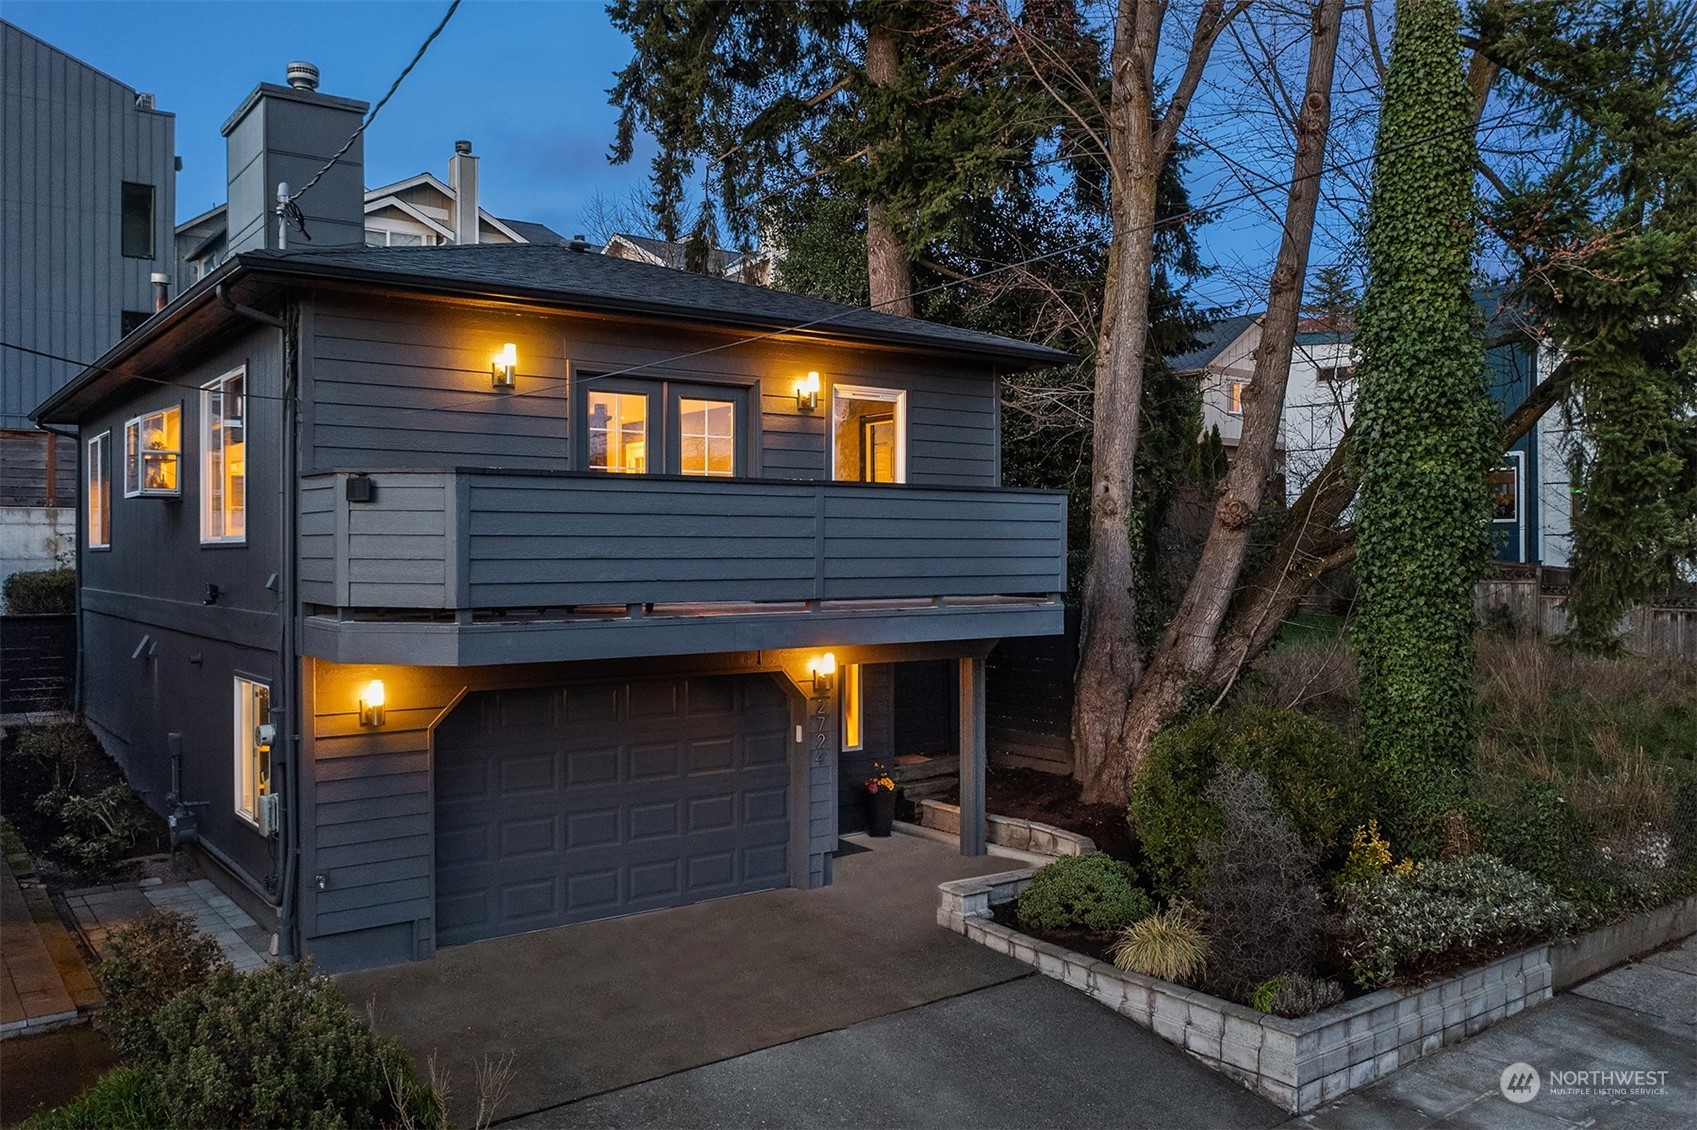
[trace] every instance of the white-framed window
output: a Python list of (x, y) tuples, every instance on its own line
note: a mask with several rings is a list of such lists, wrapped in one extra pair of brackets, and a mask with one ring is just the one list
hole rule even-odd
[(1503, 461), (1487, 473), (1487, 482), (1491, 498), (1493, 522), (1501, 523), (1519, 523), (1522, 506), (1522, 494), (1521, 487), (1524, 456), (1521, 452), (1508, 452)]
[(270, 745), (262, 741), (260, 727), (269, 723), (269, 686), (237, 675), (234, 679), (234, 750), (235, 812), (244, 819), (258, 827), (260, 799), (271, 792), (271, 768)]
[(1317, 382), (1332, 383), (1353, 380), (1355, 371), (1353, 365), (1339, 365), (1335, 366), (1321, 366), (1317, 368), (1316, 377)]
[(180, 494), (181, 407), (175, 406), (132, 419), (125, 426), (125, 497), (146, 496), (175, 496)]
[(206, 543), (239, 543), (245, 541), (246, 513), (245, 464), (245, 369), (237, 369), (204, 386), (201, 392), (201, 542)]
[(902, 483), (906, 481), (906, 423), (907, 395), (906, 391), (834, 384), (831, 391), (832, 417), (832, 478), (837, 481), (852, 481), (876, 483)]
[(111, 543), (111, 478), (110, 431), (89, 439), (87, 446), (87, 464), (85, 470), (85, 498), (87, 525), (87, 544), (89, 548), (109, 548)]
[(842, 727), (841, 740), (841, 749), (845, 751), (861, 750), (864, 746), (864, 705), (862, 679), (862, 666), (858, 664), (846, 664), (841, 667), (840, 698)]

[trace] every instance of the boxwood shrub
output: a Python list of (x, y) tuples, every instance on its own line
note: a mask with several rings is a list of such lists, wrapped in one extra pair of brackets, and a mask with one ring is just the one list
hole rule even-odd
[(62, 568), (50, 570), (16, 572), (7, 577), (3, 586), (5, 609), (9, 614), (22, 615), (72, 613), (76, 611), (76, 574), (74, 569)]
[(1155, 888), (1172, 897), (1190, 890), (1202, 876), (1198, 845), (1221, 835), (1221, 812), (1206, 794), (1222, 765), (1255, 772), (1266, 780), (1301, 843), (1313, 851), (1322, 867), (1342, 861), (1352, 832), (1372, 815), (1373, 797), (1370, 773), (1343, 732), (1312, 717), (1287, 709), (1251, 707), (1199, 718), (1161, 733), (1132, 786), (1129, 818), (1144, 850)]
[(1021, 926), (1046, 930), (1078, 929), (1107, 934), (1155, 912), (1151, 898), (1136, 885), (1136, 874), (1131, 865), (1097, 851), (1086, 855), (1063, 857), (1039, 870), (1017, 902), (1016, 913)]

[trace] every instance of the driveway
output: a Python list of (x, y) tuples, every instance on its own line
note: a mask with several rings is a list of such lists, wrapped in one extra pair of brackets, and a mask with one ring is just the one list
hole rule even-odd
[(515, 1075), (498, 1117), (510, 1118), (866, 1021), (1026, 977), (1030, 968), (936, 926), (937, 883), (1019, 866), (995, 857), (964, 858), (942, 844), (900, 835), (884, 840), (856, 839), (870, 849), (836, 858), (834, 886), (815, 891), (781, 890), (448, 948), (431, 961), (342, 975), (337, 983), (358, 1009), (373, 1003), (378, 1031), (396, 1037), (421, 1065), (434, 1053), (451, 1074), (454, 1119), (468, 1125), (475, 1102), (474, 1065), (513, 1055)]
[(1245, 1128), (1275, 1126), (1287, 1114), (1075, 990), (1048, 978), (1033, 976), (519, 1118), (503, 1127), (527, 1130), (557, 1127), (986, 1127)]

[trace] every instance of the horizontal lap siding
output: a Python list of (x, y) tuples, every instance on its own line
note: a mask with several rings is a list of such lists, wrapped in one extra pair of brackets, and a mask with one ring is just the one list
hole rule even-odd
[(300, 558), (299, 579), (301, 598), (304, 602), (328, 605), (337, 604), (336, 577), (337, 568), (335, 479), (315, 478), (302, 481), (299, 493), (299, 526), (297, 535)]
[(809, 488), (743, 486), (731, 492), (716, 484), (662, 484), (631, 480), (473, 480), (471, 488), (469, 577), (472, 606), (512, 604), (578, 604), (719, 600), (802, 600), (811, 595), (815, 571), (814, 494)]
[(824, 538), (824, 598), (954, 596), (1055, 592), (1064, 590), (1064, 499), (1058, 496), (1009, 492), (983, 498), (908, 489), (863, 488), (855, 491), (834, 491), (826, 495)]
[(453, 608), (458, 595), (449, 590), (450, 562), (457, 559), (458, 550), (450, 538), (454, 476), (442, 474), (376, 476), (372, 503), (347, 503), (343, 553), (346, 563), (347, 607), (390, 607)]

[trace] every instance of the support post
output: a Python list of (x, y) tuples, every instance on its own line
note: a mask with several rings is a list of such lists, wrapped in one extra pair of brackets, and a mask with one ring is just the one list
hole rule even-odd
[(957, 683), (959, 707), (959, 721), (960, 851), (962, 855), (977, 856), (986, 854), (985, 780), (987, 761), (985, 717), (985, 659), (982, 655), (958, 659)]

